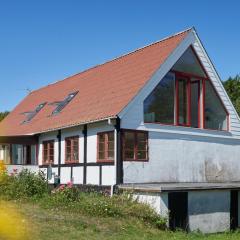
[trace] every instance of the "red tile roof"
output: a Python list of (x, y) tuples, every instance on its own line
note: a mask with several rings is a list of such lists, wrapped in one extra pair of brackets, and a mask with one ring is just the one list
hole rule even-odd
[[(81, 124), (86, 122), (95, 121), (111, 117), (115, 117), (131, 100), (143, 87), (155, 72), (164, 62), (172, 52), (186, 36), (190, 30), (187, 30), (152, 44), (100, 65), (94, 67), (75, 75), (58, 82), (44, 87), (30, 93), (0, 124), (0, 136), (10, 136), (25, 135), (43, 132)], [(74, 91), (79, 91), (75, 98), (62, 110), (60, 114), (54, 116), (50, 116), (53, 110), (57, 106), (46, 105), (29, 123), (21, 124), (26, 117), (20, 113), (33, 110), (41, 103), (46, 102), (51, 103), (55, 101), (63, 100), (67, 95)]]

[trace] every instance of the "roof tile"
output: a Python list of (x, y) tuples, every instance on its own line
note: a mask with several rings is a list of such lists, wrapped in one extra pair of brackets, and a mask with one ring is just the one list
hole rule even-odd
[[(0, 124), (0, 136), (12, 136), (32, 134), (48, 131), (65, 127), (115, 116), (127, 105), (146, 83), (177, 46), (186, 36), (189, 30), (185, 31), (148, 46), (142, 48), (103, 64), (94, 67), (75, 75), (39, 89), (30, 93)], [(67, 95), (74, 91), (79, 91), (75, 98), (56, 116), (50, 116), (55, 106), (46, 105), (28, 124), (21, 124), (26, 117), (20, 113), (35, 109), (38, 104), (46, 101), (49, 103), (63, 100)]]

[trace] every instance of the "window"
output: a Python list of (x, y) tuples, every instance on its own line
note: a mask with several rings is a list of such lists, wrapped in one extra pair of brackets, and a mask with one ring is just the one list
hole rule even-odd
[(43, 164), (53, 164), (54, 162), (54, 140), (50, 140), (52, 141), (44, 141), (43, 144)]
[(69, 104), (72, 100), (78, 93), (78, 91), (70, 93), (63, 101), (62, 101), (51, 103), (49, 104), (52, 105), (57, 105), (57, 106), (52, 113), (52, 115), (55, 115), (61, 112), (65, 106)]
[(228, 113), (221, 100), (210, 81), (207, 74), (202, 65), (193, 47), (189, 47), (173, 66), (171, 70), (165, 75), (153, 91), (148, 95), (144, 101), (144, 123), (158, 123), (170, 125), (217, 130), (228, 130), (228, 126), (229, 118)]
[(37, 113), (41, 111), (41, 110), (46, 104), (46, 102), (39, 104), (34, 111), (32, 111), (21, 113), (24, 115), (26, 115), (26, 119), (21, 123), (24, 124), (30, 122), (37, 114)]
[(184, 126), (196, 128), (202, 127), (207, 129), (220, 130), (228, 130), (228, 114), (217, 93), (208, 79), (189, 75), (184, 73), (176, 72), (175, 74), (176, 78), (172, 77), (170, 82), (170, 75), (166, 75), (160, 83), (144, 101), (144, 121), (147, 123), (155, 123), (170, 124), (178, 126)]
[(68, 163), (75, 163), (79, 161), (79, 137), (77, 136), (73, 137), (69, 137), (65, 139), (65, 152), (66, 150), (65, 157), (65, 162)]
[(148, 159), (148, 132), (141, 131), (137, 131), (127, 130), (123, 132), (123, 160), (126, 161), (147, 161)]
[(0, 160), (4, 160), (2, 161), (6, 164), (10, 164), (11, 160), (10, 157), (10, 145), (8, 144), (2, 144), (4, 145), (0, 145)]
[(98, 147), (97, 160), (101, 162), (102, 161), (113, 161), (114, 159), (114, 132), (112, 131), (110, 132), (108, 132), (98, 133)]
[(189, 119), (189, 79), (180, 77), (182, 78), (177, 79), (177, 110), (178, 108), (177, 117), (177, 121), (178, 125), (187, 126), (188, 126), (190, 122)]
[(228, 116), (226, 111), (223, 106), (222, 103), (212, 85), (209, 81), (205, 81), (205, 89), (204, 118), (204, 124), (205, 128), (209, 129), (218, 130), (227, 130), (227, 121)]
[(174, 124), (174, 99), (175, 85), (174, 74), (170, 73), (168, 73), (160, 82), (150, 95), (145, 99), (144, 104), (144, 118), (145, 122), (157, 122), (167, 124)]

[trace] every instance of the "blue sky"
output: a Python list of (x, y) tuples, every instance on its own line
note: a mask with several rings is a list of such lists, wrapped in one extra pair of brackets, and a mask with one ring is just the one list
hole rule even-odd
[(239, 17), (240, 1), (236, 0), (222, 1), (211, 1), (203, 0), (199, 1), (177, 0), (166, 1), (154, 0), (94, 0), (81, 1), (77, 0), (43, 0), (39, 1), (21, 0), (0, 0), (0, 80), (1, 84), (0, 105), (0, 111), (11, 110), (27, 93), (27, 89), (33, 90), (66, 77), (150, 43), (190, 27), (195, 27), (203, 43), (223, 80), (240, 72), (240, 21)]

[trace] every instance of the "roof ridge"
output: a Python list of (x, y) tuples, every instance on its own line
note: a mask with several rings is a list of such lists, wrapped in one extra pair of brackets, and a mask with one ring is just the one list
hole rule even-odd
[(48, 87), (54, 85), (58, 83), (66, 80), (72, 77), (79, 75), (96, 68), (104, 65), (108, 63), (116, 61), (122, 58), (149, 47), (159, 43), (165, 41), (182, 34), (191, 30), (194, 30), (194, 27), (191, 27), (179, 32), (161, 39), (151, 43), (144, 46), (131, 51), (121, 55), (115, 58), (111, 59), (99, 64), (93, 66), (86, 69), (82, 71), (64, 78), (65, 79), (58, 80), (54, 82), (39, 88), (30, 92), (29, 95), (33, 93)]

